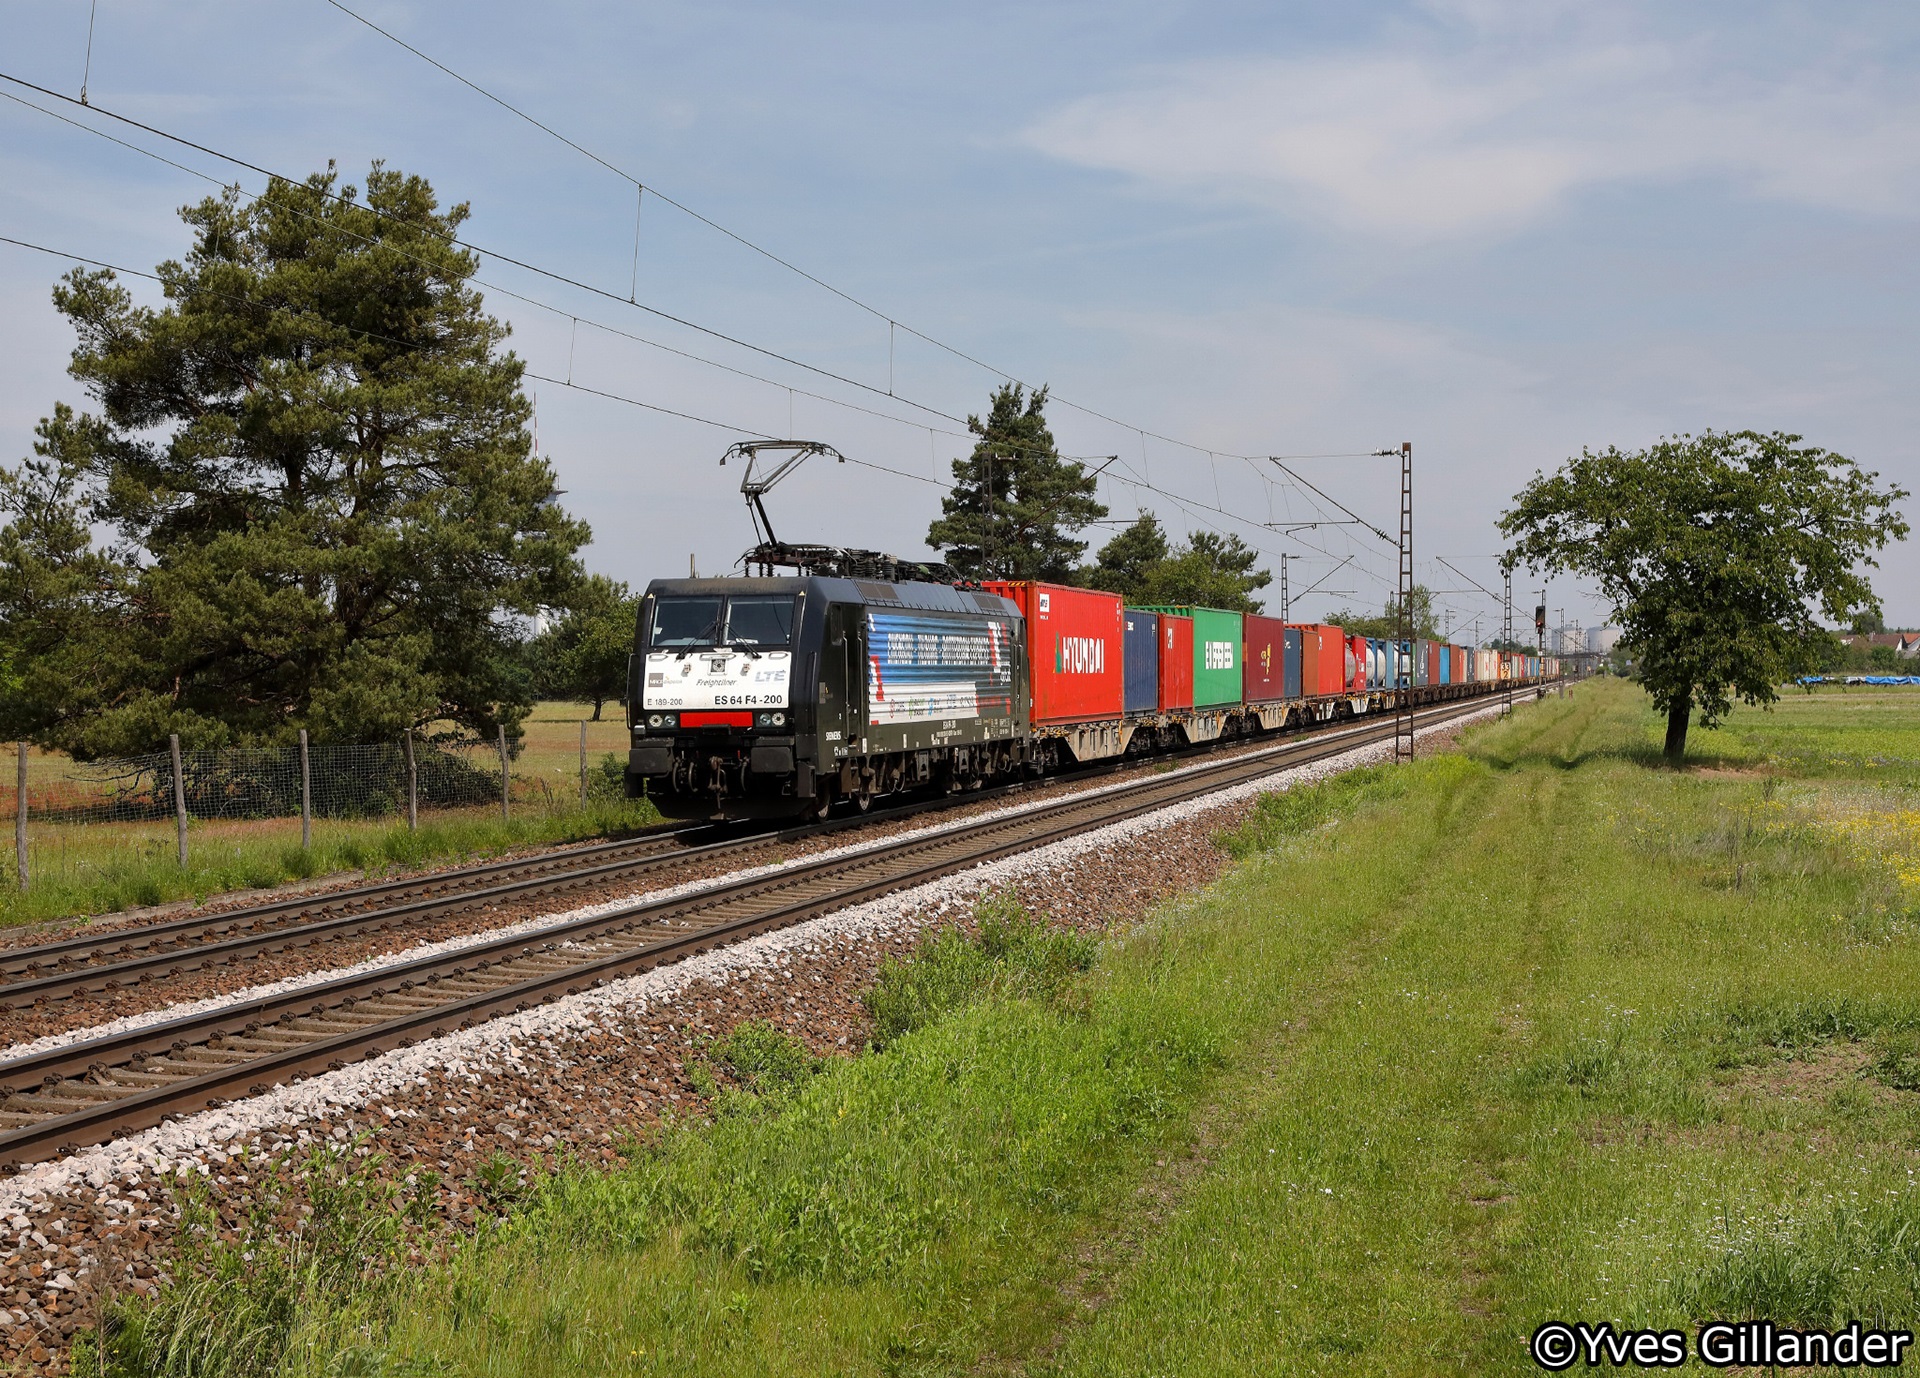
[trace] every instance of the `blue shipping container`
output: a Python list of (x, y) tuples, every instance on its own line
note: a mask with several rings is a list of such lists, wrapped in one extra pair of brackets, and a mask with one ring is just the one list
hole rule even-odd
[(1302, 698), (1303, 672), (1303, 655), (1302, 630), (1295, 628), (1284, 631), (1283, 693), (1288, 700)]
[(1129, 608), (1124, 610), (1124, 683), (1123, 704), (1126, 714), (1153, 713), (1157, 710), (1159, 686), (1159, 617), (1155, 614)]

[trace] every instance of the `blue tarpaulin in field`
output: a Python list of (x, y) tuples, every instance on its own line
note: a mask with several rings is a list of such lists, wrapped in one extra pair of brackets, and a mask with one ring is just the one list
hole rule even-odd
[(1920, 685), (1920, 675), (1851, 675), (1846, 677), (1828, 676), (1806, 676), (1797, 681), (1802, 685), (1832, 682), (1841, 682), (1846, 684), (1883, 685)]

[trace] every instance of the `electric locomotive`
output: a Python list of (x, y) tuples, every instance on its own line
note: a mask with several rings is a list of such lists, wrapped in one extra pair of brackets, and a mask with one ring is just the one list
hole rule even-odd
[[(1027, 766), (1028, 680), (1021, 614), (1014, 603), (995, 594), (916, 579), (857, 578), (805, 573), (797, 576), (669, 579), (650, 583), (639, 608), (627, 697), (631, 742), (625, 783), (630, 796), (644, 794), (670, 818), (824, 816), (839, 799), (865, 810), (877, 796), (924, 786), (958, 790), (1017, 775)], [(832, 552), (877, 569), (914, 574), (916, 568), (865, 552)], [(848, 560), (813, 560), (809, 566), (847, 567)]]

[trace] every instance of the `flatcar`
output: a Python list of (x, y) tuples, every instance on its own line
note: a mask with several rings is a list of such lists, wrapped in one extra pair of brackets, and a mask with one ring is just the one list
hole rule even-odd
[(839, 803), (863, 811), (880, 797), (912, 790), (960, 790), (1052, 772), (1074, 764), (1286, 730), (1428, 702), (1501, 691), (1558, 675), (1553, 660), (1421, 641), (1398, 642), (1349, 635), (1342, 628), (1197, 607), (1135, 608), (1101, 591), (1034, 582), (958, 583), (806, 573), (793, 576), (656, 580), (641, 599), (627, 695), (631, 741), (625, 778), (629, 795), (646, 795), (670, 818), (824, 817)]

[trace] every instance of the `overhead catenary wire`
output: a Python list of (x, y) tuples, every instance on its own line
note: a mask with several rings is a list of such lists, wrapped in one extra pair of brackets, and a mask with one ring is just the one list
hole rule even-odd
[[(451, 235), (448, 240), (456, 247), (517, 267), (561, 284), (639, 309), (669, 322), (839, 383), (895, 400), (911, 408), (956, 424), (964, 424), (960, 416), (896, 392), (885, 392), (870, 384), (806, 362), (645, 304), (625, 300), (610, 292), (553, 270)], [(610, 334), (661, 350), (771, 386), (792, 387), (708, 358), (645, 338), (514, 291), (499, 284), (476, 278), (475, 284), (568, 319), (572, 323), (583, 321)], [(291, 178), (242, 158), (102, 107), (86, 106), (89, 111), (256, 174), (292, 185), (302, 185), (300, 179)], [(217, 178), (145, 148), (5, 92), (0, 92), (16, 102), (69, 125), (216, 185), (226, 185)], [(1210, 510), (1256, 532), (1263, 532), (1267, 529), (1219, 506), (1205, 504), (1152, 483), (1149, 476), (1139, 481), (1129, 481), (1129, 486), (1164, 497), (1192, 516), (1196, 509)], [(1109, 423), (1135, 431), (1143, 444), (1143, 466), (1145, 439), (1149, 437), (1209, 455), (1223, 454), (1245, 461), (1252, 467), (1253, 456), (1212, 450), (1108, 417), (1050, 393), (1050, 397)], [(812, 398), (896, 423), (920, 427), (925, 424), (894, 416), (826, 395), (803, 390), (796, 390)], [(71, 98), (5, 72), (0, 72), (0, 79), (51, 99), (71, 104), (79, 104)], [(1299, 484), (1340, 510), (1352, 516), (1351, 511), (1274, 459), (1274, 463)], [(635, 399), (619, 398), (665, 414), (682, 416), (707, 424), (706, 419)], [(1332, 553), (1320, 547), (1290, 537), (1298, 545), (1332, 559)], [(384, 220), (394, 218), (376, 208), (355, 201), (357, 206)], [(321, 194), (341, 204), (349, 204), (345, 195), (327, 190)], [(972, 431), (941, 432), (964, 439), (973, 437)], [(243, 193), (255, 199), (275, 204), (263, 193)], [(1354, 520), (1378, 533), (1378, 529), (1355, 515)], [(741, 428), (743, 433), (764, 434), (752, 428)], [(568, 386), (566, 380), (552, 380), (543, 377), (542, 381), (557, 381), (560, 386)], [(1003, 445), (1005, 449), (1024, 450), (1029, 447)], [(910, 327), (901, 325), (910, 334), (921, 335)], [(1350, 457), (1343, 453), (1315, 457)], [(401, 247), (388, 245), (402, 254), (408, 253)], [(613, 393), (600, 392), (604, 397), (619, 397)], [(1003, 373), (1012, 382), (1020, 381)]]
[[(326, 0), (327, 4), (390, 41), (482, 97), (553, 138), (614, 175), (647, 190), (682, 213), (888, 325), (891, 332), (902, 331), (931, 346), (1003, 380), (1032, 390), (1032, 386), (1013, 372), (998, 367), (936, 337), (918, 329), (681, 202), (561, 132), (496, 93), (337, 0)], [(1100, 420), (1171, 444), (1203, 454), (1212, 453), (1207, 447), (1139, 427), (1055, 393), (1049, 395), (1060, 404)]]
[[(522, 373), (528, 379), (724, 431), (767, 439), (775, 438), (770, 432), (730, 421), (723, 421), (526, 369)], [(1207, 512), (1261, 529), (1230, 512), (1200, 504), (1118, 472), (1107, 475), (1130, 487), (1162, 496), (1204, 527), (1222, 536), (1229, 534), (1202, 514)], [(6, 235), (0, 235), (1, 243), (155, 282), (165, 281), (157, 274)], [(955, 485), (849, 455), (846, 461), (863, 468), (947, 490)], [(403, 345), (409, 343), (376, 331), (319, 320), (326, 328), (385, 342)], [(199, 289), (224, 299), (256, 308), (262, 304), (256, 300), (203, 288)], [(1295, 538), (1296, 543), (1328, 559), (1336, 558), (1332, 552)], [(1327, 578), (1356, 557), (1350, 555), (1327, 574)], [(1380, 583), (1386, 582), (1363, 564), (1359, 568)], [(1110, 464), (1119, 456), (1089, 457), (1085, 459), (1102, 458)]]
[[(946, 410), (804, 361), (651, 306), (626, 299), (569, 276), (452, 235), (451, 245), (620, 304), (631, 306), (669, 322), (804, 371), (893, 400), (956, 425), (966, 425), (965, 419)], [(791, 386), (646, 338), (476, 277), (475, 284), (576, 323), (584, 322), (611, 334), (775, 387)], [(268, 178), (297, 186), (301, 180), (103, 107), (88, 106), (89, 111)], [(1, 90), (2, 97), (217, 186), (228, 185), (214, 176)], [(835, 398), (801, 389), (804, 396), (917, 428), (924, 424), (893, 416)], [(70, 97), (2, 71), (0, 78), (54, 100), (77, 104)], [(338, 204), (355, 206), (381, 219), (395, 218), (367, 203), (351, 201), (341, 193), (326, 191), (321, 194)], [(390, 250), (423, 263), (427, 261), (399, 246), (387, 245)], [(279, 206), (267, 194), (241, 191), (244, 196)], [(971, 431), (944, 432), (965, 439)]]

